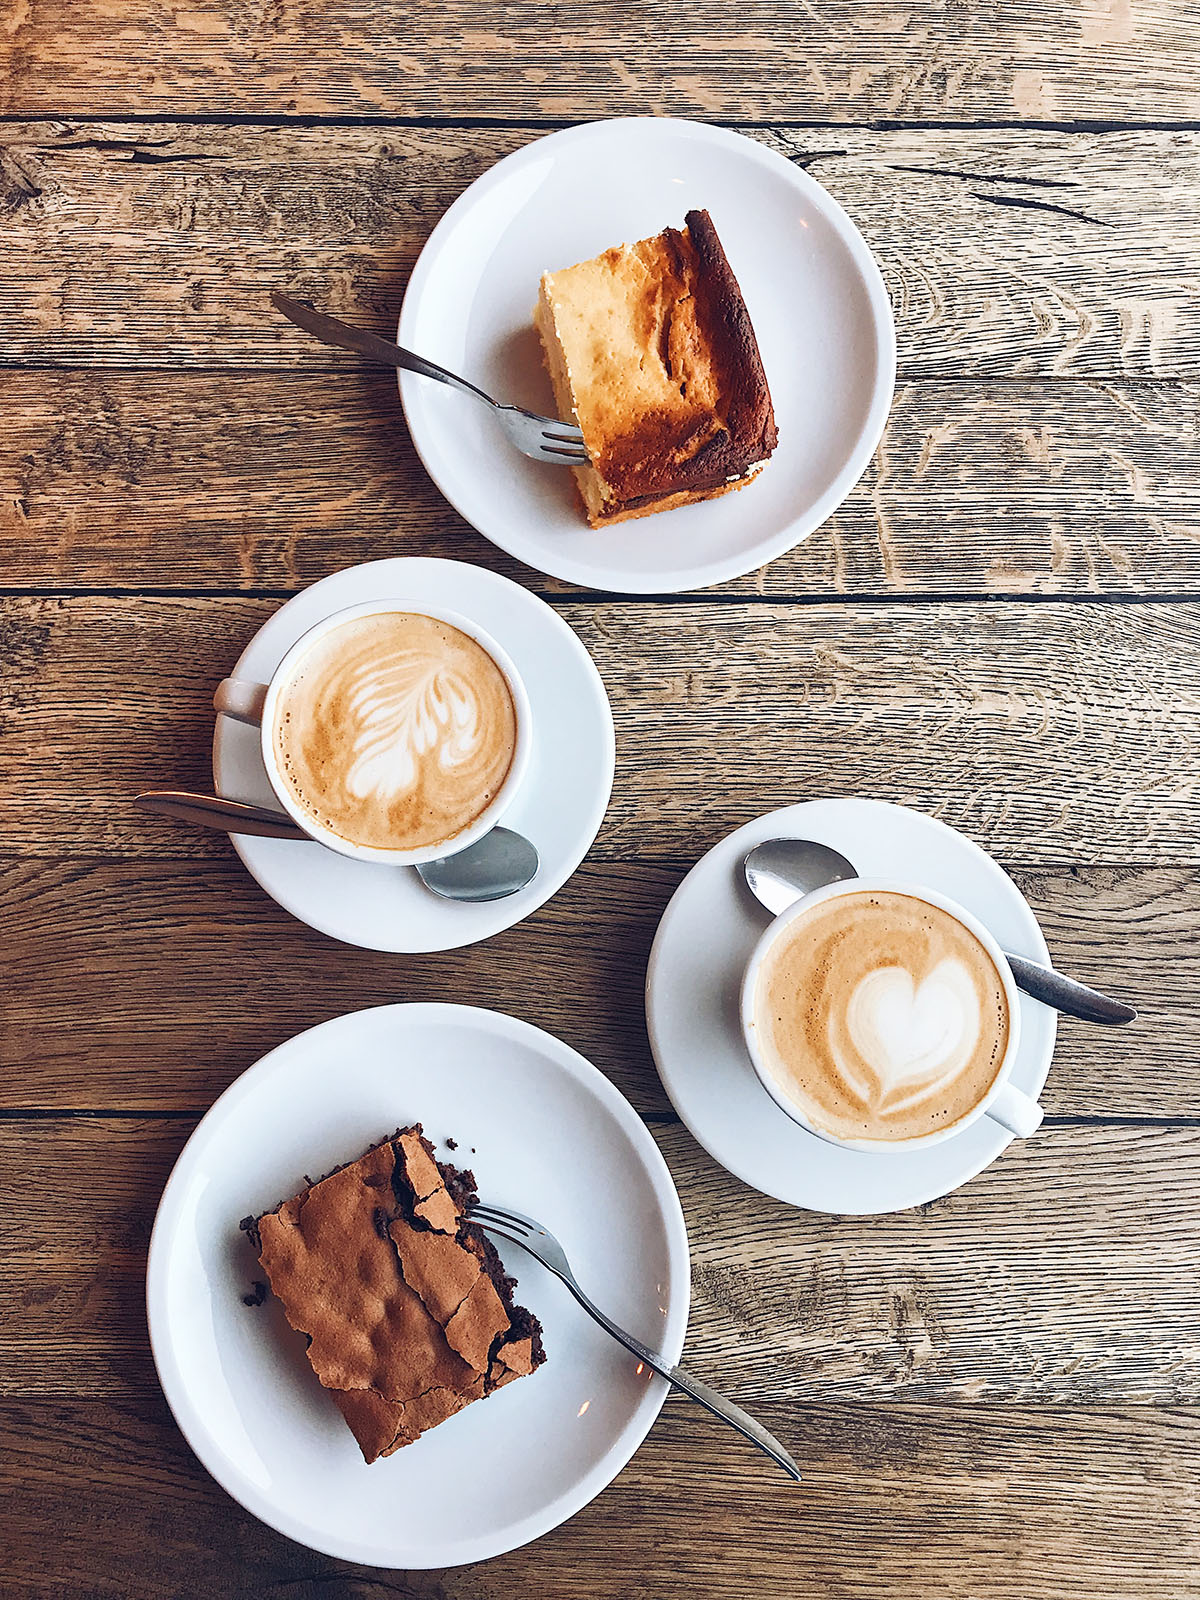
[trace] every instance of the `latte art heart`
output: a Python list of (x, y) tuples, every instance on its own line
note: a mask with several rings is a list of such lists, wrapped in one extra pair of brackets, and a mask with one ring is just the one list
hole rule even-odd
[(900, 1142), (950, 1126), (972, 1111), (992, 1085), (1007, 1051), (1010, 1025), (1006, 989), (989, 952), (964, 923), (940, 907), (900, 891), (865, 890), (829, 896), (789, 922), (761, 963), (754, 996), (755, 1037), (767, 1071), (811, 1125), (842, 1138)]
[(502, 786), (516, 754), (516, 708), (504, 673), (483, 646), (458, 628), (429, 616), (397, 611), (372, 614), (334, 628), (304, 657), (278, 700), (272, 733), (277, 765), (298, 804), (320, 825), (352, 843), (382, 850), (410, 850), (448, 842), (483, 815)]
[[(950, 1083), (962, 1069), (980, 1034), (980, 1004), (971, 976), (959, 960), (947, 956), (916, 986), (909, 970), (896, 966), (877, 969), (864, 976), (852, 993), (846, 1010), (846, 1026), (860, 1061), (838, 1063), (857, 1095), (874, 1109), (896, 1111)], [(870, 1075), (855, 1069), (865, 1063)]]

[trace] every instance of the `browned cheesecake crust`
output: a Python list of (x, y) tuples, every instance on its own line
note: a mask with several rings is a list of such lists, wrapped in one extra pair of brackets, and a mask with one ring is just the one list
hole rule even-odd
[(491, 1241), (463, 1216), (477, 1192), (473, 1175), (437, 1161), (419, 1123), (396, 1133), (264, 1215), (242, 1222), (291, 1326), (307, 1335), (309, 1363), (340, 1408), (368, 1463), (399, 1448), (494, 1389), (536, 1369), (545, 1360), (539, 1320), (513, 1300), (514, 1280), (507, 1276)]
[(668, 228), (654, 238), (608, 250), (591, 262), (544, 276), (536, 317), (561, 416), (578, 420), (591, 456), (591, 466), (576, 473), (590, 521), (597, 526), (704, 499), (745, 485), (774, 450), (778, 438), (769, 388), (747, 307), (708, 212), (692, 210), (683, 230)]

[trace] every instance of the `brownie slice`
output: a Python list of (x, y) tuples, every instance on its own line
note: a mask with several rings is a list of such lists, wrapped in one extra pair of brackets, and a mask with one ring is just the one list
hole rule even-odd
[(418, 1439), (422, 1433), (497, 1388), (536, 1369), (545, 1359), (538, 1318), (513, 1302), (514, 1280), (506, 1275), (491, 1241), (463, 1216), (477, 1193), (474, 1174), (438, 1162), (418, 1123), (377, 1143), (355, 1162), (343, 1165), (269, 1212), (242, 1222), (290, 1325), (308, 1336), (310, 1364), (341, 1410), (368, 1463)]

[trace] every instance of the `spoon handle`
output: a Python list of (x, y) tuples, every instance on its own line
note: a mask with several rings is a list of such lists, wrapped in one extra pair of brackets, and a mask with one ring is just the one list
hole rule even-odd
[(1107, 1025), (1117, 1025), (1131, 1022), (1138, 1016), (1135, 1009), (1062, 974), (1056, 970), (1011, 953), (1005, 953), (1019, 988), (1033, 997), (1065, 1014), (1084, 1020)]
[(285, 839), (308, 839), (307, 835), (282, 813), (218, 797), (171, 791), (157, 791), (139, 794), (133, 802), (142, 809), (180, 821), (233, 833)]

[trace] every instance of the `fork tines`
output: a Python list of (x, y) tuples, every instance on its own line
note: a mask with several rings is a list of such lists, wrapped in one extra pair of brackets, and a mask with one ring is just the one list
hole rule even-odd
[(585, 447), (582, 433), (579, 429), (568, 424), (551, 424), (542, 429), (541, 453), (548, 458), (557, 458), (569, 463), (589, 464), (590, 458)]
[(477, 1202), (467, 1211), (465, 1220), (501, 1234), (517, 1242), (522, 1242), (535, 1237), (541, 1230), (525, 1219), (489, 1205)]
[(467, 1220), (486, 1220), (496, 1222), (528, 1232), (532, 1231), (524, 1220), (499, 1208), (480, 1202), (474, 1202), (467, 1212)]

